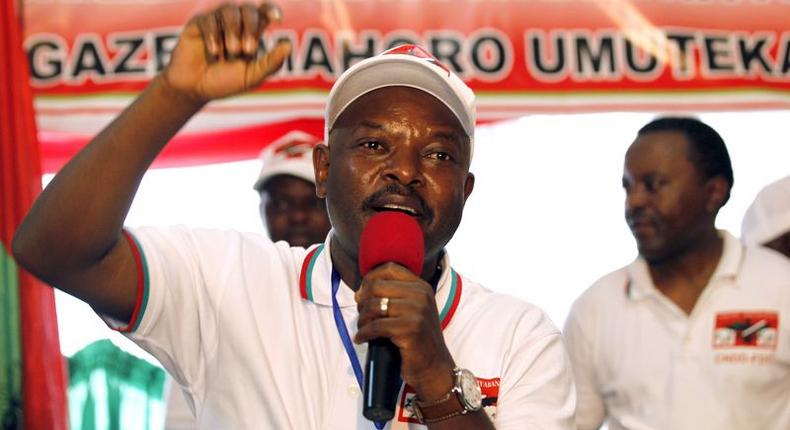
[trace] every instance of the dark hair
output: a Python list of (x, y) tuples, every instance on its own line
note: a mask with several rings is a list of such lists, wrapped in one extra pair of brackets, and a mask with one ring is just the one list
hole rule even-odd
[[(650, 132), (673, 131), (682, 132), (688, 137), (692, 152), (688, 155), (706, 180), (715, 176), (721, 176), (728, 182), (730, 190), (734, 183), (734, 175), (728, 151), (722, 138), (714, 129), (698, 119), (687, 117), (660, 117), (648, 123), (639, 130), (638, 135), (642, 135)], [(722, 205), (729, 199), (729, 189), (727, 195)]]

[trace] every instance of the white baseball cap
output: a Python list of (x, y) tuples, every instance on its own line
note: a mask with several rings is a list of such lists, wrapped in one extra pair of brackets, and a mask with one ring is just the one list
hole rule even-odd
[(770, 242), (790, 230), (790, 175), (766, 186), (759, 192), (745, 214), (742, 222), (741, 233), (741, 240), (748, 245), (757, 245)]
[(312, 158), (312, 149), (322, 141), (311, 134), (296, 130), (286, 134), (266, 147), (261, 153), (260, 157), (263, 163), (259, 176), (254, 185), (254, 189), (260, 191), (267, 181), (275, 176), (284, 175), (291, 175), (315, 184), (315, 179)]
[(326, 111), (324, 139), (328, 142), (329, 133), (338, 118), (355, 100), (372, 91), (386, 87), (403, 86), (415, 88), (428, 93), (446, 105), (459, 121), (469, 138), (472, 151), (473, 147), (476, 113), (474, 92), (454, 73), (421, 47), (414, 45), (401, 45), (357, 63), (342, 74), (335, 83), (330, 92)]

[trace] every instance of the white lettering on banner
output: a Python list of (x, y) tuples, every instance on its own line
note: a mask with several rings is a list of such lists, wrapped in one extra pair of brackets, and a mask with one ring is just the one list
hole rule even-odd
[(578, 82), (587, 81), (617, 81), (621, 79), (622, 69), (620, 57), (615, 52), (621, 52), (619, 33), (607, 31), (603, 31), (595, 34), (585, 30), (580, 30), (571, 33), (571, 52), (576, 53), (572, 60), (572, 74), (573, 80)]
[(737, 69), (736, 65), (734, 37), (730, 32), (720, 32), (716, 31), (705, 35), (697, 33), (697, 44), (702, 46), (701, 53), (701, 63), (702, 75), (710, 79), (721, 78), (725, 78), (734, 74)]
[(736, 37), (737, 48), (739, 52), (738, 56), (741, 60), (742, 68), (741, 73), (751, 77), (770, 75), (774, 73), (770, 59), (769, 47), (775, 46), (775, 34), (766, 32), (755, 33), (751, 35), (739, 31)]
[(549, 41), (547, 43), (545, 32), (541, 30), (528, 30), (525, 35), (525, 53), (527, 70), (538, 80), (542, 82), (557, 82), (565, 79), (569, 72), (568, 61), (566, 61), (567, 55), (565, 51), (565, 42), (564, 35), (567, 31), (558, 29), (550, 31), (548, 37)]
[(336, 74), (336, 56), (332, 55), (333, 52), (330, 46), (330, 39), (325, 31), (313, 29), (308, 29), (303, 36), (301, 45), (294, 45), (297, 47), (296, 51), (302, 60), (296, 62), (299, 66), (300, 75), (310, 78), (319, 75), (326, 79), (332, 79)]
[(81, 85), (88, 80), (100, 83), (150, 79), (167, 64), (178, 36), (177, 31), (170, 29), (160, 29), (155, 31), (114, 33), (107, 35), (106, 40), (99, 34), (85, 33), (78, 35), (70, 47), (60, 35), (48, 33), (37, 34), (30, 37), (25, 42), (32, 84), (38, 87), (46, 87), (60, 84)]
[[(675, 80), (687, 80), (699, 77), (710, 79), (750, 78), (785, 79), (790, 75), (790, 32), (782, 33), (779, 44), (775, 34), (766, 32), (747, 33), (743, 32), (736, 33), (713, 31), (688, 31), (680, 29), (664, 29), (663, 40), (657, 40), (650, 52), (620, 32), (605, 30), (594, 32), (583, 30), (554, 30), (550, 31), (530, 30), (525, 33), (524, 43), (527, 73), (543, 82), (556, 82), (568, 78), (575, 82), (618, 81), (624, 76), (634, 81), (647, 81), (658, 78), (668, 67)], [(695, 62), (696, 55), (700, 58), (699, 67)]]
[(469, 35), (470, 59), (473, 69), (477, 73), (476, 78), (487, 82), (497, 82), (507, 77), (512, 72), (513, 58), (514, 55), (512, 45), (507, 35), (495, 28), (483, 28)]
[[(628, 34), (612, 29), (592, 31), (580, 29), (526, 30), (523, 35), (523, 64), (517, 67), (536, 81), (544, 83), (571, 82), (615, 82), (624, 80), (650, 82), (669, 72), (676, 81), (696, 79), (745, 79), (786, 80), (790, 75), (790, 31), (779, 34), (770, 32), (725, 32), (676, 28), (655, 29), (649, 34)], [(261, 51), (269, 49), (280, 40), (289, 40), (295, 48), (283, 67), (273, 80), (322, 78), (331, 81), (355, 63), (378, 52), (405, 43), (422, 44), (440, 61), (464, 79), (486, 82), (500, 82), (512, 77), (517, 58), (510, 37), (499, 29), (485, 27), (467, 34), (448, 30), (427, 30), (420, 34), (405, 29), (385, 33), (372, 29), (334, 33), (318, 28), (308, 28), (299, 33), (293, 30), (281, 29), (265, 34), (260, 43)], [(107, 34), (80, 33), (71, 42), (53, 33), (32, 34), (25, 42), (33, 85), (40, 88), (62, 84), (78, 86), (87, 82), (102, 83), (147, 80), (167, 64), (178, 37), (178, 28), (167, 27), (144, 31)]]
[(666, 33), (667, 49), (668, 58), (670, 58), (670, 65), (672, 72), (673, 78), (677, 80), (689, 80), (695, 77), (694, 60), (694, 51), (691, 44), (695, 39), (695, 33), (692, 31), (679, 30)]
[(373, 56), (382, 51), (380, 44), (383, 38), (380, 32), (376, 30), (367, 30), (359, 33), (359, 37), (355, 37), (356, 32), (350, 31), (340, 31), (335, 34), (335, 46), (342, 46), (341, 55), (341, 62), (343, 70), (346, 70), (356, 63), (366, 58)]
[(44, 33), (32, 36), (27, 39), (26, 48), (28, 54), (29, 68), (31, 75), (31, 81), (38, 86), (45, 86), (57, 84), (62, 78), (64, 66), (68, 52), (67, 43), (62, 37), (56, 34), (48, 34)]
[(148, 64), (141, 58), (143, 53), (146, 48), (146, 38), (141, 38), (134, 34), (127, 35), (119, 33), (115, 33), (108, 36), (108, 43), (110, 50), (117, 52), (113, 68), (114, 72), (119, 75), (129, 75), (133, 76), (143, 74), (147, 71)]

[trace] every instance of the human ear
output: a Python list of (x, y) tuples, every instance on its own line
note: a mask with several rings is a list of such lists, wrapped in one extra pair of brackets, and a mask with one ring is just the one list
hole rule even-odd
[(728, 201), (730, 194), (730, 188), (729, 184), (725, 178), (719, 175), (717, 175), (707, 180), (706, 187), (708, 192), (708, 196), (706, 204), (706, 209), (710, 212), (716, 212)]
[(466, 177), (464, 187), (464, 202), (466, 201), (471, 194), (473, 190), (475, 181), (475, 177), (473, 173), (469, 172)]
[(313, 162), (316, 190), (316, 195), (320, 198), (325, 198), (327, 193), (327, 182), (329, 173), (328, 173), (330, 161), (329, 160), (329, 147), (324, 144), (320, 144), (313, 148)]

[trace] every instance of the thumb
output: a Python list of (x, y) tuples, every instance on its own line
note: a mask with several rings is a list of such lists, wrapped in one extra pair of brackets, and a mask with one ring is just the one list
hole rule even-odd
[(250, 73), (249, 77), (252, 82), (257, 85), (269, 76), (275, 73), (279, 70), (286, 59), (290, 55), (292, 48), (290, 41), (284, 40), (277, 43), (275, 47), (260, 58), (254, 61), (250, 65)]

